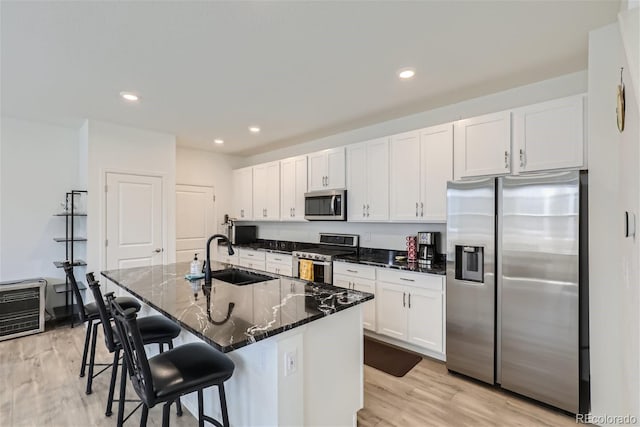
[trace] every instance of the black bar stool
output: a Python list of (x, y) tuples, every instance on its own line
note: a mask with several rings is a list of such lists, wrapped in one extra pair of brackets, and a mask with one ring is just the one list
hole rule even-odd
[[(126, 360), (126, 367), (130, 372), (130, 378), (136, 392), (143, 402), (143, 410), (140, 425), (145, 427), (149, 409), (159, 403), (163, 403), (163, 427), (169, 426), (170, 405), (182, 395), (198, 391), (198, 419), (200, 427), (207, 421), (218, 427), (229, 427), (229, 422), (223, 383), (231, 377), (235, 368), (233, 361), (227, 356), (204, 343), (189, 343), (147, 359), (139, 328), (135, 309), (124, 309), (114, 299), (110, 304), (111, 312), (117, 328), (119, 336), (129, 338), (121, 340)], [(214, 385), (218, 387), (223, 423), (203, 414), (203, 389)]]
[[(95, 299), (103, 329), (106, 346), (109, 352), (114, 354), (109, 392), (105, 416), (111, 416), (115, 385), (122, 347), (119, 336), (112, 328), (110, 314), (106, 307), (99, 283), (94, 277), (93, 272), (86, 275), (88, 284), (93, 293)], [(166, 317), (157, 315), (140, 318), (138, 324), (142, 340), (145, 345), (152, 344), (158, 344), (161, 353), (164, 349), (165, 343), (169, 349), (173, 348), (173, 340), (180, 335), (181, 328)], [(125, 398), (121, 396), (118, 409), (118, 425), (124, 424), (124, 410)], [(108, 301), (117, 300), (111, 292), (105, 295)], [(182, 408), (178, 399), (177, 406), (177, 415), (182, 416)], [(126, 384), (126, 377), (123, 373), (121, 382)]]
[[(69, 261), (64, 261), (63, 267), (69, 282), (72, 287), (73, 293), (77, 303), (80, 320), (83, 323), (87, 322), (87, 326), (80, 372), (80, 377), (85, 377), (85, 369), (88, 365), (89, 369), (87, 380), (86, 394), (91, 394), (92, 390), (92, 382), (94, 378), (108, 368), (109, 364), (95, 364), (95, 350), (97, 335), (97, 330), (100, 320), (98, 309), (95, 303), (84, 304), (83, 299), (73, 272), (73, 267)], [(121, 306), (138, 310), (140, 309), (140, 305), (135, 299), (127, 297), (118, 297), (116, 299)], [(94, 366), (106, 366), (103, 370), (94, 375)], [(91, 351), (89, 364), (87, 358), (90, 342), (91, 340)]]

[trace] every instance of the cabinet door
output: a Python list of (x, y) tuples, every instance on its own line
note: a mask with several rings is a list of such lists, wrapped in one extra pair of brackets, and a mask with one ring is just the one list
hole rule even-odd
[(327, 150), (326, 157), (327, 155), (327, 178), (325, 188), (328, 189), (343, 189), (346, 187), (345, 170), (345, 147), (335, 148), (336, 149)]
[(266, 165), (260, 165), (253, 167), (253, 206), (255, 210), (255, 220), (261, 220), (265, 219), (265, 209), (267, 185), (267, 169)]
[(263, 199), (263, 203), (265, 207), (265, 214), (264, 218), (267, 220), (280, 220), (280, 166), (279, 162), (273, 162), (265, 165), (266, 174), (265, 181), (265, 189)]
[(420, 133), (421, 157), (421, 193), (420, 218), (427, 221), (446, 221), (447, 181), (453, 180), (453, 123), (423, 129)]
[(366, 214), (366, 219), (370, 221), (385, 221), (389, 219), (389, 138), (380, 138), (367, 143), (367, 176), (366, 183), (367, 187)]
[(367, 193), (367, 170), (368, 166), (367, 159), (367, 147), (366, 143), (361, 143), (348, 146), (347, 151), (347, 209), (349, 221), (364, 221), (367, 219), (366, 215)]
[(326, 184), (327, 166), (327, 157), (325, 152), (319, 152), (308, 155), (308, 192), (326, 189), (325, 182)]
[(407, 293), (405, 287), (392, 284), (378, 282), (377, 287), (376, 298), (372, 301), (376, 301), (377, 325), (377, 332), (398, 339), (406, 340), (407, 334), (407, 314), (406, 303)]
[(579, 95), (525, 107), (514, 111), (514, 165), (516, 170), (527, 172), (566, 168), (579, 168), (584, 166), (584, 95)]
[(408, 312), (408, 333), (407, 340), (411, 343), (438, 352), (442, 352), (443, 348), (443, 308), (442, 292), (426, 289), (416, 288), (407, 288), (408, 294), (407, 302)]
[(458, 121), (455, 126), (454, 144), (455, 172), (457, 178), (502, 174), (507, 174), (511, 172), (511, 129), (510, 112), (506, 111)]
[(233, 210), (235, 218), (245, 220), (253, 219), (253, 212), (252, 208), (253, 204), (253, 168), (244, 168), (233, 171), (233, 185), (234, 189), (233, 202)]
[(282, 160), (280, 163), (280, 171), (281, 177), (280, 181), (281, 217), (282, 221), (293, 221), (293, 208), (295, 205), (296, 179), (295, 158)]
[(421, 196), (420, 191), (420, 152), (419, 133), (416, 131), (392, 136), (390, 148), (390, 219), (393, 221), (415, 221), (419, 220), (419, 205)]
[(305, 200), (304, 195), (307, 191), (307, 156), (301, 156), (296, 158), (295, 159), (295, 188), (294, 193), (293, 216), (293, 220), (304, 221), (304, 216)]
[[(376, 310), (375, 299), (364, 303), (363, 308), (363, 328), (376, 332)], [(353, 280), (354, 290), (375, 294), (376, 292), (376, 286), (375, 281), (365, 279), (355, 278)]]

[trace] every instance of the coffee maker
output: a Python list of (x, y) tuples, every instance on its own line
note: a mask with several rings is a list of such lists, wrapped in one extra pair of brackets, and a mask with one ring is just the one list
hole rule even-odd
[(439, 232), (417, 232), (418, 256), (418, 262), (425, 265), (430, 266), (437, 262), (437, 257), (438, 253), (437, 248), (437, 242), (439, 239)]

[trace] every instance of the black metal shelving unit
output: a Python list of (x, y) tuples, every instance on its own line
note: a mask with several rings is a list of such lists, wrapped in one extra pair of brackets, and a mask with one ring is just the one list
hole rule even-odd
[[(72, 190), (66, 193), (65, 204), (66, 208), (65, 212), (54, 214), (56, 216), (65, 218), (65, 236), (53, 238), (54, 242), (65, 243), (65, 260), (72, 261), (73, 267), (82, 266), (86, 266), (86, 262), (81, 259), (76, 259), (75, 254), (75, 244), (87, 241), (86, 237), (79, 237), (75, 235), (76, 229), (76, 219), (87, 216), (86, 212), (81, 212), (77, 211), (77, 198), (83, 194), (87, 194), (87, 190)], [(73, 316), (76, 312), (75, 308), (73, 292), (69, 281), (65, 276), (65, 283), (56, 284), (52, 287), (57, 294), (65, 293), (65, 306), (55, 307), (53, 309), (56, 321), (71, 318), (73, 327)], [(64, 261), (53, 261), (56, 268), (63, 268)], [(82, 281), (78, 281), (78, 285), (81, 290), (87, 288)]]

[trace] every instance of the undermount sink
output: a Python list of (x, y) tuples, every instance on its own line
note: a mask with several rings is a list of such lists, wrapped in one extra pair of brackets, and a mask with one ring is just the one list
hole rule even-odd
[(276, 279), (273, 277), (269, 276), (236, 269), (234, 268), (230, 268), (228, 269), (213, 271), (211, 275), (212, 279), (214, 279), (239, 286), (253, 284)]

